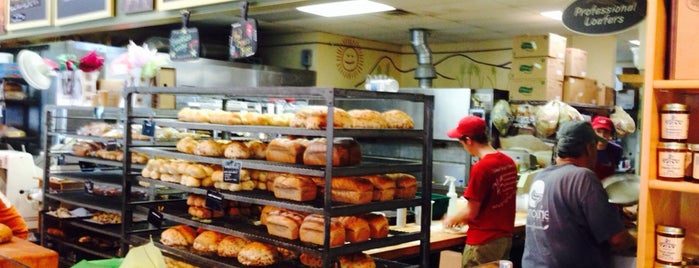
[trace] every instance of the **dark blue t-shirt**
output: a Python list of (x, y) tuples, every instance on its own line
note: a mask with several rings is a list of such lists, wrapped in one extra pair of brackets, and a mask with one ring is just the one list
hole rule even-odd
[(570, 164), (565, 165), (548, 167), (535, 177), (529, 193), (526, 229), (525, 249), (522, 262), (522, 267), (545, 267), (549, 268), (558, 267), (566, 268), (575, 267), (587, 268), (592, 267), (611, 267), (611, 252), (607, 241), (613, 235), (625, 229), (617, 211), (608, 201), (608, 196), (597, 177), (591, 170)]

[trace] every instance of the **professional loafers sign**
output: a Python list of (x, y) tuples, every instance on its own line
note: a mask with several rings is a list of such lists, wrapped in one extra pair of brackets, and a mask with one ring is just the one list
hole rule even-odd
[(562, 16), (563, 25), (572, 31), (582, 34), (597, 35), (616, 33), (630, 28), (642, 21), (645, 17), (647, 4), (645, 0), (578, 0), (566, 8)]

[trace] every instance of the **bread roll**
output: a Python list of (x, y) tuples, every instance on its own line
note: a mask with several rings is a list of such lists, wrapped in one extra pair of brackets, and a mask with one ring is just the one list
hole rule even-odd
[[(324, 245), (324, 216), (317, 214), (312, 214), (307, 216), (306, 216), (300, 228), (300, 241), (320, 245)], [(345, 240), (345, 231), (341, 223), (336, 219), (331, 218), (329, 239), (330, 247), (336, 247), (344, 244)]]
[[(325, 129), (327, 126), (327, 119), (328, 107), (312, 107), (310, 108), (302, 109), (295, 114), (294, 118), (290, 120), (290, 127), (301, 127), (309, 129)], [(350, 128), (352, 125), (351, 116), (344, 110), (335, 106), (333, 118), (334, 122), (333, 124), (335, 128)]]
[(299, 257), (300, 263), (307, 267), (314, 268), (321, 268), (322, 266), (322, 259), (319, 257), (307, 254), (308, 253), (302, 253)]
[(332, 201), (355, 204), (363, 204), (371, 202), (373, 195), (373, 186), (371, 182), (363, 178), (345, 177), (332, 178), (331, 186), (332, 192), (331, 197)]
[(299, 164), (303, 163), (303, 154), (306, 148), (305, 142), (296, 139), (294, 140), (287, 138), (274, 138), (268, 145), (265, 153), (265, 157), (267, 161), (287, 163), (295, 164)]
[(298, 254), (295, 252), (291, 250), (281, 247), (277, 247), (278, 254), (281, 261), (289, 261), (294, 260), (298, 258)]
[(199, 179), (209, 176), (213, 171), (211, 167), (196, 163), (194, 163), (186, 165), (184, 172), (181, 172), (182, 175), (185, 175), (193, 177)]
[(279, 210), (270, 212), (266, 219), (266, 226), (269, 234), (289, 239), (291, 240), (295, 240), (299, 238), (299, 229), (304, 219), (305, 215), (296, 212), (290, 211), (286, 211)]
[(339, 268), (375, 268), (376, 266), (374, 261), (369, 255), (359, 252), (360, 253), (355, 253), (338, 257)]
[(394, 173), (385, 175), (392, 179), (396, 181), (396, 190), (395, 199), (408, 199), (415, 198), (417, 190), (417, 179), (413, 175), (404, 173)]
[(179, 184), (192, 187), (200, 187), (201, 185), (201, 180), (188, 175), (179, 175), (180, 179)]
[(275, 197), (285, 199), (300, 201), (307, 201), (315, 199), (317, 193), (316, 186), (310, 178), (297, 175), (288, 174), (286, 175), (281, 175), (276, 177), (273, 184), (273, 190)]
[(195, 230), (190, 227), (186, 225), (178, 225), (169, 228), (162, 232), (160, 242), (167, 246), (182, 246), (186, 247), (192, 245), (195, 238), (196, 234)]
[(241, 249), (251, 241), (249, 240), (234, 236), (225, 236), (219, 243), (217, 251), (218, 255), (222, 257), (232, 257), (236, 258)]
[[(332, 163), (333, 166), (346, 166), (359, 164), (361, 157), (361, 150), (359, 144), (354, 139), (348, 138), (335, 138), (333, 142)], [(323, 138), (315, 139), (309, 142), (303, 154), (303, 163), (306, 165), (326, 165), (326, 161), (327, 139)]]
[(239, 113), (235, 112), (226, 111), (220, 110), (214, 110), (209, 113), (210, 117), (209, 118), (209, 122), (215, 124), (234, 125), (238, 125), (242, 124), (242, 120)]
[(218, 247), (219, 242), (223, 239), (223, 235), (219, 233), (214, 231), (206, 230), (201, 233), (197, 236), (193, 242), (193, 249), (201, 253), (208, 254), (217, 253)]
[(243, 142), (237, 141), (233, 141), (226, 145), (225, 144), (224, 157), (234, 159), (246, 159), (251, 158), (251, 153), (249, 149)]
[(348, 113), (351, 117), (352, 121), (352, 128), (357, 128), (376, 129), (387, 128), (388, 124), (380, 112), (374, 110), (366, 109), (355, 109), (353, 110), (349, 110)]
[(414, 129), (414, 122), (412, 118), (406, 113), (400, 110), (390, 110), (382, 113), (383, 118), (387, 123), (389, 128), (406, 129)]
[(186, 204), (189, 206), (193, 206), (204, 207), (206, 206), (206, 197), (202, 195), (193, 194), (189, 194), (187, 198)]
[(194, 150), (196, 147), (198, 143), (199, 142), (193, 139), (193, 138), (188, 136), (179, 140), (176, 145), (176, 147), (177, 151), (188, 154), (194, 154)]
[(370, 213), (359, 216), (364, 219), (368, 222), (370, 233), (370, 238), (374, 239), (387, 237), (389, 232), (389, 226), (388, 219), (383, 215), (375, 213)]
[(250, 153), (250, 158), (255, 159), (265, 159), (266, 155), (266, 152), (267, 144), (259, 140), (250, 140), (245, 142), (246, 147), (247, 146)]
[(96, 151), (100, 150), (104, 148), (104, 144), (95, 142), (87, 141), (82, 141), (76, 143), (72, 145), (72, 151), (74, 155), (81, 156), (90, 156)]
[(199, 142), (195, 148), (193, 152), (195, 155), (215, 157), (222, 157), (224, 154), (225, 146), (217, 141), (211, 140), (204, 140)]
[(224, 215), (223, 211), (216, 210), (212, 210), (204, 206), (189, 206), (188, 210), (188, 214), (199, 219), (204, 219), (219, 218), (223, 216)]
[(252, 242), (243, 247), (238, 254), (237, 259), (241, 264), (249, 266), (266, 266), (274, 264), (278, 258), (278, 253), (275, 247), (270, 245), (257, 242)]
[(361, 177), (370, 181), (373, 186), (373, 190), (372, 201), (384, 201), (391, 200), (394, 198), (396, 190), (396, 184), (395, 180), (393, 180), (384, 175), (368, 175)]
[(370, 238), (370, 231), (368, 222), (366, 220), (359, 217), (351, 216), (344, 216), (342, 217), (338, 217), (338, 219), (342, 224), (345, 229), (345, 240), (348, 242), (353, 243), (365, 241)]

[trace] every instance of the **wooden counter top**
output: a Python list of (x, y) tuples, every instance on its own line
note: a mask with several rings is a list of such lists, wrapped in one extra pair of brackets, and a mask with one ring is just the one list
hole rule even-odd
[[(0, 245), (0, 255), (30, 267), (45, 268), (53, 268), (58, 267), (58, 253), (52, 250), (33, 243), (26, 240), (15, 237), (13, 237), (11, 241)], [(0, 257), (0, 267), (19, 267), (17, 266), (13, 266), (11, 262)]]
[[(443, 230), (441, 221), (433, 221), (430, 229), (430, 250), (434, 252), (453, 247), (465, 244), (466, 233), (456, 233)], [(366, 251), (363, 252), (377, 258), (387, 259), (390, 260), (408, 256), (414, 256), (419, 254), (420, 248), (420, 241), (413, 241), (405, 243)], [(517, 212), (515, 219), (515, 226), (514, 233), (524, 232), (526, 220), (526, 213), (522, 212)], [(406, 232), (416, 232), (420, 231), (420, 226), (414, 223), (410, 223), (403, 227), (391, 226), (389, 229)]]

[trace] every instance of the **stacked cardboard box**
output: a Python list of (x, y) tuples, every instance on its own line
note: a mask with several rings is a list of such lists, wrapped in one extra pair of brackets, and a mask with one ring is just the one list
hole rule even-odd
[(562, 85), (564, 70), (564, 59), (567, 42), (565, 37), (553, 34), (531, 36), (527, 35), (515, 37), (513, 43), (513, 59), (508, 88), (512, 100), (543, 100), (562, 99)]

